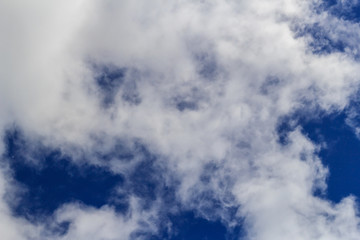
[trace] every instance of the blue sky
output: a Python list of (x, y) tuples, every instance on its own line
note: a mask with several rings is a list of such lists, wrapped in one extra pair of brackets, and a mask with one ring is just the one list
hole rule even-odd
[(53, 239), (58, 240), (163, 240), (356, 240), (360, 238), (359, 200), (360, 196), (360, 103), (359, 97), (360, 75), (359, 49), (360, 35), (360, 3), (356, 0), (307, 1), (289, 0), (214, 1), (78, 0), (55, 2), (40, 0), (29, 2), (0, 0), (0, 31), (4, 37), (0, 42), (0, 223), (1, 240)]

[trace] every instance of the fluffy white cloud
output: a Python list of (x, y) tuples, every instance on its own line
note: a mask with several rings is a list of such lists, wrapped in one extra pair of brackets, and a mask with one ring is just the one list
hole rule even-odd
[(147, 211), (138, 212), (137, 201), (136, 199), (132, 199), (129, 213), (125, 216), (115, 213), (113, 209), (106, 207), (99, 209), (87, 208), (74, 204), (65, 206), (58, 210), (56, 214), (56, 221), (61, 222), (67, 221), (72, 223), (67, 233), (63, 236), (58, 238), (59, 239), (122, 239), (126, 240), (136, 236), (137, 239), (146, 239), (146, 234), (156, 233), (156, 228), (154, 220), (154, 213)]
[[(354, 198), (346, 198), (337, 206), (312, 195), (315, 188), (325, 189), (327, 172), (316, 155), (317, 147), (298, 131), (293, 132), (288, 146), (281, 146), (277, 141), (276, 125), (280, 117), (302, 107), (314, 112), (316, 107), (329, 112), (343, 109), (359, 83), (359, 64), (354, 58), (358, 53), (358, 25), (325, 13), (317, 13), (312, 8), (318, 5), (317, 1), (276, 0), (236, 1), (142, 1), (63, 1), (59, 3), (37, 0), (28, 3), (2, 0), (0, 4), (0, 30), (3, 37), (0, 41), (0, 130), (15, 122), (28, 136), (41, 139), (46, 145), (60, 148), (76, 160), (79, 152), (87, 155), (90, 163), (105, 164), (91, 155), (95, 151), (108, 151), (115, 143), (115, 139), (121, 139), (131, 145), (134, 139), (141, 140), (158, 158), (156, 163), (167, 168), (170, 176), (175, 176), (181, 183), (176, 195), (182, 203), (200, 211), (205, 203), (197, 200), (197, 192), (208, 190), (225, 206), (240, 206), (237, 216), (244, 217), (249, 239), (355, 239), (360, 235)], [(70, 205), (58, 210), (56, 217), (73, 222), (68, 233), (60, 239), (128, 239), (146, 214), (138, 207), (128, 219), (116, 215), (111, 208), (93, 209)], [(116, 68), (126, 68), (125, 82), (130, 84), (140, 99), (135, 105), (121, 96), (129, 90), (122, 86), (114, 96), (114, 102), (104, 109), (101, 101), (102, 93), (95, 81), (97, 74), (93, 65), (104, 65)], [(319, 55), (313, 53), (308, 45), (312, 40), (310, 35), (299, 36), (298, 32), (316, 22), (331, 39), (344, 42), (347, 47), (345, 51)], [(4, 207), (0, 221), (18, 228), (32, 226), (23, 219), (11, 217), (6, 204), (2, 203)], [(206, 185), (199, 180), (209, 163), (217, 167)], [(117, 172), (125, 172), (129, 167), (113, 158), (108, 164)], [(26, 239), (27, 235), (14, 230), (6, 239)], [(221, 212), (216, 213), (231, 225), (230, 220)], [(33, 232), (41, 233), (40, 227), (34, 226)], [(8, 184), (9, 178), (3, 178), (3, 185)], [(176, 108), (182, 102), (184, 109)], [(104, 144), (98, 143), (100, 137)]]

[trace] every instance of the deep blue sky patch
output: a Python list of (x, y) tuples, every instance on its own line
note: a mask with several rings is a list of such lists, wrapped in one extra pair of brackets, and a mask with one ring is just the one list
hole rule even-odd
[(355, 1), (347, 0), (349, 1), (333, 0), (323, 0), (323, 2), (322, 6), (324, 10), (340, 18), (348, 21), (359, 22), (360, 20), (360, 3)]
[(194, 212), (190, 211), (184, 211), (177, 214), (171, 214), (167, 215), (163, 221), (163, 225), (160, 232), (157, 236), (153, 236), (148, 239), (155, 240), (161, 240), (165, 239), (172, 240), (239, 240), (244, 235), (240, 226), (229, 229), (222, 223), (219, 221), (210, 221), (206, 219), (199, 217)]
[(295, 114), (292, 116), (284, 118), (278, 127), (279, 141), (283, 144), (287, 144), (287, 134), (297, 126), (302, 127), (302, 132), (314, 142), (321, 145), (325, 143), (327, 147), (323, 147), (319, 153), (319, 157), (321, 158), (324, 165), (329, 167), (330, 173), (328, 180), (328, 187), (326, 197), (334, 202), (338, 202), (343, 198), (352, 194), (360, 198), (360, 141), (356, 136), (353, 128), (350, 127), (346, 122), (347, 116), (346, 111), (339, 113), (334, 113), (330, 115), (326, 115), (320, 114), (317, 118), (310, 119), (301, 114)]
[(134, 170), (129, 176), (129, 187), (134, 195), (144, 200), (143, 203), (143, 207), (147, 208), (151, 206), (152, 202), (156, 200), (158, 196), (164, 189), (163, 180), (161, 177), (162, 173), (160, 169), (157, 169), (154, 165), (154, 161), (150, 159), (146, 159), (141, 162), (136, 166)]
[[(6, 133), (5, 142), (7, 146), (5, 156), (12, 170), (14, 179), (24, 188), (24, 192), (20, 193), (20, 200), (13, 208), (14, 214), (36, 219), (36, 216), (45, 216), (50, 214), (63, 204), (71, 202), (77, 202), (96, 207), (100, 207), (107, 203), (114, 193), (114, 188), (123, 184), (124, 178), (120, 175), (116, 175), (105, 169), (94, 166), (85, 165), (79, 166), (73, 164), (70, 158), (62, 155), (61, 152), (55, 149), (46, 149), (43, 147), (42, 151), (36, 151), (38, 155), (34, 155), (31, 151), (27, 151), (30, 147), (27, 147), (30, 143), (26, 140), (19, 130), (11, 130)], [(27, 160), (28, 157), (39, 158), (40, 162), (35, 164)], [(126, 209), (126, 205), (116, 207)], [(35, 144), (31, 149), (36, 148)]]

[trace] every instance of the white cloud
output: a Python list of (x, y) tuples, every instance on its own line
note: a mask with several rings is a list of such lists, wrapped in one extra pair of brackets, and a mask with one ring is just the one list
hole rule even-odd
[[(115, 213), (113, 209), (105, 206), (99, 209), (89, 208), (83, 207), (75, 204), (67, 205), (58, 210), (56, 214), (56, 222), (62, 222), (66, 221), (71, 222), (69, 230), (64, 236), (57, 238), (60, 239), (122, 239), (126, 240), (131, 238), (132, 234), (136, 234), (137, 230), (143, 233), (156, 233), (155, 222), (151, 222), (155, 220), (152, 212), (146, 211), (138, 212), (137, 209), (138, 209), (136, 199), (132, 199), (129, 213), (125, 216)], [(136, 239), (147, 239), (145, 234), (145, 238), (140, 236)]]

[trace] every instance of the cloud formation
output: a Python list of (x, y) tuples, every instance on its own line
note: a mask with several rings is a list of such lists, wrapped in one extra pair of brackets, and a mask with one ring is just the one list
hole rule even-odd
[[(69, 228), (65, 232), (49, 231), (45, 221), (34, 223), (21, 216), (14, 216), (5, 198), (17, 198), (17, 185), (7, 164), (3, 164), (0, 192), (4, 199), (1, 203), (0, 224), (8, 235), (4, 239), (143, 239), (157, 234), (165, 211), (176, 212), (182, 209), (194, 211), (207, 220), (220, 220), (228, 229), (241, 224), (245, 232), (243, 239), (255, 240), (308, 239), (357, 239), (360, 235), (357, 207), (354, 197), (345, 198), (339, 203), (333, 203), (314, 193), (326, 191), (326, 179), (329, 173), (317, 154), (320, 147), (312, 143), (298, 128), (290, 133), (286, 143), (280, 143), (277, 128), (281, 118), (299, 111), (314, 117), (321, 111), (328, 113), (343, 111), (358, 88), (360, 71), (358, 57), (359, 27), (357, 23), (332, 14), (319, 1), (273, 0), (231, 1), (144, 0), (132, 1), (64, 1), (60, 3), (38, 0), (29, 3), (1, 0), (0, 5), (0, 30), (4, 37), (0, 42), (0, 127), (3, 138), (10, 127), (22, 129), (27, 140), (60, 151), (78, 166), (92, 165), (109, 169), (115, 174), (121, 174), (129, 183), (125, 191), (129, 199), (129, 209), (124, 215), (106, 204), (99, 209), (73, 202), (60, 207), (46, 220), (54, 223), (69, 222)], [(132, 185), (139, 171), (153, 184), (151, 204), (144, 204), (150, 196)], [(174, 190), (173, 202), (169, 205), (164, 195), (165, 186)], [(42, 159), (33, 159), (30, 155), (22, 161), (36, 161), (35, 165), (41, 169)], [(352, 1), (339, 1), (337, 7), (345, 6), (348, 10)], [(125, 154), (131, 154), (131, 160), (124, 162)], [(5, 152), (6, 145), (3, 141), (1, 149)]]

